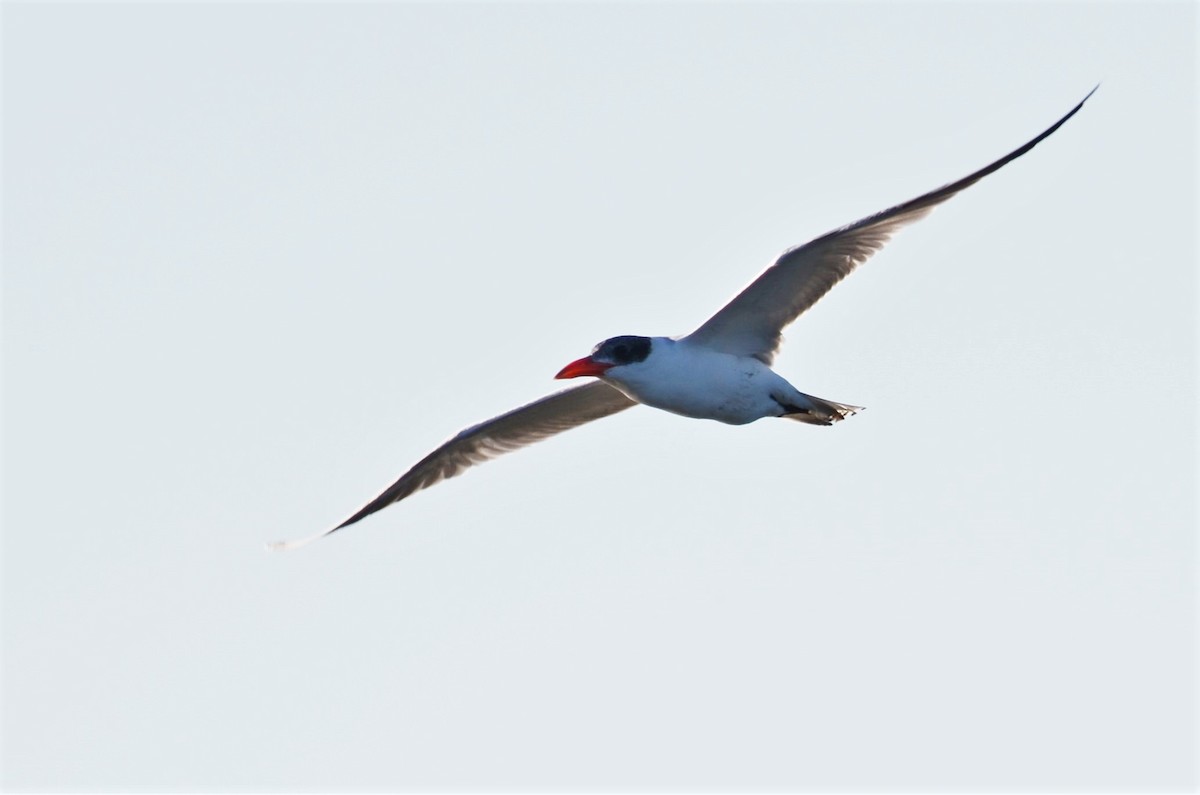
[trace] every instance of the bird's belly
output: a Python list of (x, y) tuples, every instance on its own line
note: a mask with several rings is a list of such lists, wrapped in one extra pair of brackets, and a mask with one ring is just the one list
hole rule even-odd
[(779, 416), (782, 407), (771, 397), (774, 379), (782, 380), (765, 366), (755, 362), (742, 367), (734, 368), (691, 369), (671, 377), (628, 383), (613, 383), (625, 394), (643, 404), (687, 417), (713, 420), (736, 425), (749, 423), (766, 416)]

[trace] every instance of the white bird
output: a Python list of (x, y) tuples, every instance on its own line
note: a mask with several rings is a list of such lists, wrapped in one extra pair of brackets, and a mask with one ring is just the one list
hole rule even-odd
[(766, 417), (780, 417), (817, 425), (830, 425), (856, 413), (862, 408), (802, 393), (769, 367), (781, 342), (781, 331), (868, 258), (882, 248), (896, 230), (926, 215), (941, 203), (1032, 149), (1078, 112), (1095, 88), (1068, 113), (1031, 141), (968, 176), (784, 251), (759, 277), (691, 334), (681, 337), (616, 336), (597, 344), (590, 355), (567, 364), (555, 378), (596, 377), (597, 381), (561, 391), (461, 431), (413, 466), (388, 488), (336, 527), (304, 540), (268, 544), (274, 550), (289, 550), (341, 529), (438, 482), (459, 475), (469, 467), (641, 403), (683, 416), (741, 425)]

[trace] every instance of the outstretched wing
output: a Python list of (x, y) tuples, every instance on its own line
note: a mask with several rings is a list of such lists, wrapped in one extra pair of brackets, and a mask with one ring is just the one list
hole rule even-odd
[(835, 230), (785, 252), (764, 272), (730, 302), (685, 339), (723, 352), (756, 357), (769, 364), (780, 346), (782, 330), (821, 298), (835, 285), (885, 245), (896, 230), (925, 216), (936, 206), (1026, 153), (1054, 132), (1077, 112), (1094, 92), (1095, 87), (1079, 104), (1049, 128), (1024, 145), (983, 168), (959, 180)]
[(271, 543), (268, 548), (277, 551), (293, 549), (348, 526), (416, 492), (458, 475), (475, 465), (633, 406), (635, 402), (616, 389), (601, 381), (594, 382), (558, 392), (499, 416), (463, 430), (417, 463), (388, 488), (353, 515), (331, 530), (303, 540)]

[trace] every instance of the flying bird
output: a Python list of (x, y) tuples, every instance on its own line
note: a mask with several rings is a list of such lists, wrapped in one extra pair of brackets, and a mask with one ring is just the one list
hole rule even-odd
[(1072, 110), (1035, 138), (970, 175), (784, 251), (762, 274), (692, 333), (681, 337), (616, 336), (597, 344), (589, 355), (565, 365), (555, 378), (592, 377), (598, 379), (554, 394), (462, 430), (409, 469), (397, 481), (336, 527), (304, 540), (268, 544), (272, 550), (288, 550), (347, 527), (384, 508), (492, 458), (641, 404), (689, 417), (739, 425), (770, 416), (816, 425), (832, 425), (860, 411), (861, 407), (804, 394), (770, 368), (784, 328), (887, 243), (896, 230), (925, 216), (936, 206), (1031, 150), (1077, 113), (1094, 92), (1095, 87)]

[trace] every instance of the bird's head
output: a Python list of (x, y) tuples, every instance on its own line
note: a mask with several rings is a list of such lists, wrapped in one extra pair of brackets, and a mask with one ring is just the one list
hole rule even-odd
[(643, 362), (651, 352), (652, 340), (648, 337), (626, 335), (611, 338), (597, 344), (590, 355), (571, 362), (556, 375), (555, 379), (566, 379), (584, 376), (603, 376), (609, 369)]

